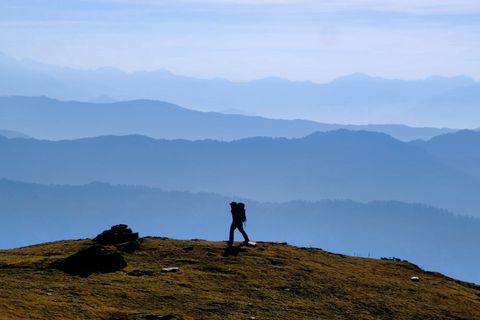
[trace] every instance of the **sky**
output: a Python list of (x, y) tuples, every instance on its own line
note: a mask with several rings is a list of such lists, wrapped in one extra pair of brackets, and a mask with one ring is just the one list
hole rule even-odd
[(17, 59), (29, 59), (51, 64), (87, 69), (109, 66), (128, 71), (166, 69), (178, 74), (204, 78), (220, 77), (240, 81), (276, 76), (295, 80), (328, 81), (337, 77), (357, 72), (389, 78), (418, 79), (432, 75), (453, 76), (461, 74), (480, 79), (480, 1), (475, 0), (272, 0), (22, 0), (1, 0), (0, 5), (0, 51)]

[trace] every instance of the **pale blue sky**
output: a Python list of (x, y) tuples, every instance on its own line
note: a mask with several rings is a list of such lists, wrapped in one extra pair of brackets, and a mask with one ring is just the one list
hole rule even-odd
[(449, 76), (465, 74), (480, 80), (480, 0), (339, 0), (335, 1), (291, 0), (83, 0), (2, 0), (0, 4), (0, 51), (17, 58), (27, 58), (43, 62), (79, 68), (95, 68), (103, 66), (112, 66), (128, 71), (164, 68), (178, 74), (209, 78), (223, 77), (235, 80), (246, 80), (270, 76), (278, 76), (296, 80), (326, 81), (345, 74), (360, 72), (391, 78), (416, 79), (435, 74)]

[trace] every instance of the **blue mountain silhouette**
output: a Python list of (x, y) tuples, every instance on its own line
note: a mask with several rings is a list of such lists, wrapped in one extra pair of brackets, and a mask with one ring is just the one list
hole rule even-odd
[(306, 81), (294, 81), (273, 77), (247, 82), (234, 82), (223, 79), (199, 79), (175, 75), (165, 70), (135, 72), (130, 74), (111, 68), (101, 68), (94, 70), (78, 70), (33, 62), (16, 60), (4, 55), (0, 55), (0, 95), (7, 96), (13, 95), (36, 96), (43, 95), (65, 100), (100, 101), (112, 101), (142, 99), (147, 99), (167, 101), (191, 108), (206, 111), (241, 110), (246, 113), (252, 113), (275, 118), (300, 118), (332, 123), (406, 123), (418, 126), (469, 128), (478, 127), (479, 111), (475, 106), (480, 94), (480, 84), (474, 80), (465, 76), (447, 78), (434, 76), (421, 80), (411, 81), (379, 78), (361, 74), (355, 74), (339, 78), (329, 83), (317, 83)]
[(298, 139), (274, 138), (252, 138), (228, 142), (205, 140), (198, 141), (178, 140), (157, 140), (138, 135), (122, 136), (107, 136), (66, 141), (43, 141), (31, 139), (0, 139), (0, 148), (3, 154), (0, 176), (11, 179), (44, 183), (82, 184), (94, 181), (103, 181), (118, 184), (146, 185), (172, 190), (203, 191), (267, 201), (339, 199), (350, 199), (359, 201), (388, 200), (419, 202), (444, 208), (459, 214), (478, 215), (480, 207), (478, 201), (479, 179), (473, 175), (458, 169), (421, 147), (399, 141), (385, 134), (362, 131), (341, 130), (314, 134)]
[(104, 135), (111, 135), (140, 134), (158, 138), (176, 139), (180, 138), (193, 140), (202, 139), (231, 140), (257, 136), (274, 137), (301, 137), (317, 131), (324, 131), (340, 129), (365, 130), (383, 132), (405, 141), (417, 139), (428, 139), (437, 135), (455, 131), (448, 129), (424, 128), (414, 128), (401, 125), (345, 125), (327, 124), (303, 120), (278, 120), (259, 117), (194, 111), (166, 102), (147, 100), (139, 100), (111, 103), (90, 103), (70, 101), (61, 101), (44, 97), (0, 97), (0, 128), (13, 128), (38, 138), (47, 139), (71, 139)]

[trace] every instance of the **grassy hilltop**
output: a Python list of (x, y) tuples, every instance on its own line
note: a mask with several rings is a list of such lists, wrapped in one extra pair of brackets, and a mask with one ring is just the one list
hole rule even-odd
[[(171, 315), (178, 319), (480, 319), (480, 287), (454, 280), (437, 273), (426, 272), (407, 262), (360, 258), (334, 254), (317, 249), (300, 248), (278, 243), (258, 243), (256, 248), (244, 248), (236, 255), (225, 256), (225, 243), (198, 240), (182, 241), (163, 238), (145, 238), (138, 250), (124, 256), (128, 264), (125, 269), (112, 273), (94, 274), (86, 278), (71, 275), (48, 267), (51, 263), (90, 245), (92, 240), (60, 241), (11, 250), (0, 250), (0, 319), (163, 319), (159, 315)], [(179, 267), (181, 271), (174, 273), (161, 273), (161, 267)], [(420, 282), (411, 281), (411, 276), (419, 276)]]

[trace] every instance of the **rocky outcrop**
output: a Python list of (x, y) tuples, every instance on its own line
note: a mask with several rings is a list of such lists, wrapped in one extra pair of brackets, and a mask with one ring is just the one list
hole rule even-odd
[(127, 263), (122, 254), (123, 253), (132, 253), (138, 249), (140, 245), (140, 241), (138, 233), (134, 233), (126, 224), (120, 224), (111, 227), (110, 229), (102, 232), (93, 239), (94, 245), (88, 247), (73, 254), (62, 260), (55, 262), (52, 266), (65, 272), (74, 275), (78, 275), (83, 277), (87, 277), (96, 272), (105, 273), (118, 271), (126, 267)]
[(113, 226), (108, 230), (103, 231), (103, 232), (95, 237), (93, 241), (99, 244), (106, 245), (116, 245), (129, 242), (139, 240), (139, 234), (132, 231), (127, 225), (123, 224), (119, 224), (114, 226)]
[(73, 254), (64, 259), (54, 263), (53, 267), (62, 270), (67, 273), (84, 277), (87, 277), (96, 272), (105, 273), (118, 271), (126, 267), (127, 263), (123, 257), (119, 252), (114, 252), (100, 245), (94, 245)]

